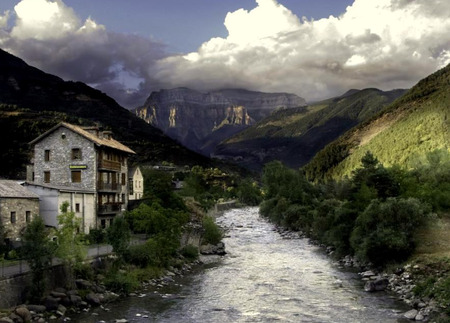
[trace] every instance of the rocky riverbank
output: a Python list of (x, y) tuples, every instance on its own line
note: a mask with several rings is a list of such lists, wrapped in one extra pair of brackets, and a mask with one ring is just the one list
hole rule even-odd
[[(407, 264), (396, 268), (394, 272), (390, 273), (376, 270), (370, 267), (370, 264), (364, 264), (354, 257), (348, 255), (336, 262), (336, 265), (341, 267), (359, 271), (359, 275), (364, 283), (364, 290), (367, 292), (387, 291), (393, 293), (396, 297), (412, 308), (403, 314), (404, 318), (414, 321), (429, 322), (450, 322), (450, 318), (442, 312), (446, 307), (439, 303), (436, 299), (428, 297), (421, 298), (414, 293), (414, 288), (428, 276), (431, 274), (430, 269), (423, 265), (415, 264)], [(285, 239), (293, 239), (306, 238), (305, 233), (292, 231), (281, 227), (276, 227), (275, 230)], [(445, 274), (446, 270), (442, 269), (438, 270), (434, 269), (433, 272), (436, 278)], [(332, 248), (322, 245), (323, 248), (330, 257), (333, 257), (334, 252)]]

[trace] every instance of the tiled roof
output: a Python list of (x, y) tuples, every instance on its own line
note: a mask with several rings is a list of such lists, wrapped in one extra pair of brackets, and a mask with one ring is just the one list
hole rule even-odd
[(10, 180), (0, 180), (0, 197), (13, 198), (39, 198), (39, 196), (21, 185), (18, 181)]
[(89, 140), (100, 146), (104, 146), (119, 150), (131, 154), (136, 154), (133, 150), (114, 139), (102, 138), (96, 136), (96, 135), (85, 130), (81, 127), (67, 123), (62, 122), (57, 125), (40, 136), (32, 141), (31, 144), (33, 144), (37, 142), (52, 132), (60, 127), (64, 127), (74, 132), (75, 132)]

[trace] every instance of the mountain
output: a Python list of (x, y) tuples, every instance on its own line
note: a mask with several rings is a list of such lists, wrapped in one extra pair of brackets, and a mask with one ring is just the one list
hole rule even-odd
[(22, 60), (0, 49), (0, 145), (1, 149), (0, 168), (0, 177), (13, 178), (23, 178), (25, 166), (29, 161), (29, 147), (27, 143), (62, 120), (76, 124), (91, 125), (98, 124), (113, 131), (114, 138), (124, 143), (137, 152), (134, 161), (139, 162), (155, 163), (165, 161), (185, 165), (212, 165), (210, 160), (183, 147), (165, 135), (158, 129), (148, 124), (121, 106), (107, 95), (80, 82), (67, 82), (58, 77), (46, 73), (27, 64)]
[(307, 175), (310, 179), (319, 180), (330, 178), (341, 178), (346, 175), (350, 175), (352, 170), (359, 166), (361, 159), (367, 151), (371, 151), (374, 156), (385, 166), (390, 166), (397, 164), (404, 166), (410, 165), (420, 156), (437, 149), (450, 150), (450, 64), (444, 68), (427, 77), (419, 82), (399, 99), (368, 120), (353, 128), (321, 150), (304, 168)]
[(144, 105), (135, 110), (136, 115), (163, 131), (167, 135), (177, 140), (185, 146), (206, 155), (210, 153), (218, 143), (269, 115), (278, 108), (293, 108), (307, 105), (305, 100), (293, 94), (283, 93), (266, 93), (250, 91), (239, 89), (227, 89), (208, 92), (201, 92), (186, 88), (174, 88), (176, 89), (163, 90), (152, 92)]
[(289, 167), (298, 168), (306, 163), (323, 147), (357, 124), (371, 117), (405, 92), (405, 90), (395, 90), (386, 92), (376, 89), (357, 90), (353, 89), (340, 96), (316, 103), (305, 107), (290, 109), (280, 109), (261, 121), (219, 144), (212, 155), (220, 159), (231, 160), (250, 169), (260, 170), (264, 164), (275, 159), (280, 160)]

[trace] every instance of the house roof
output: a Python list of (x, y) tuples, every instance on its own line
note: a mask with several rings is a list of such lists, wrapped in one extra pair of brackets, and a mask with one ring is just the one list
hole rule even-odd
[(27, 198), (38, 199), (39, 197), (38, 195), (32, 192), (23, 186), (17, 181), (11, 180), (0, 180), (0, 197), (7, 198)]
[(41, 140), (48, 135), (53, 132), (60, 127), (64, 127), (84, 137), (99, 146), (103, 146), (111, 148), (125, 152), (131, 154), (136, 154), (133, 150), (114, 139), (110, 138), (104, 138), (106, 137), (101, 138), (92, 133), (89, 132), (82, 128), (82, 127), (67, 123), (62, 122), (50, 129), (37, 138), (30, 142), (30, 144), (34, 144)]
[(34, 187), (41, 187), (46, 189), (59, 191), (62, 192), (78, 193), (93, 194), (97, 191), (87, 189), (79, 188), (64, 186), (45, 184), (39, 184), (31, 182), (25, 182), (24, 184), (26, 188), (27, 186)]

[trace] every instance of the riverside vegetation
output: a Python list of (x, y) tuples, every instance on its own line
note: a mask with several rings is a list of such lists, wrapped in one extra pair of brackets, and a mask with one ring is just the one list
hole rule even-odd
[[(381, 270), (393, 271), (408, 260), (414, 263), (414, 273), (407, 276), (414, 276), (415, 287), (412, 291), (418, 299), (434, 299), (447, 317), (450, 313), (450, 252), (447, 245), (442, 246), (448, 239), (449, 227), (436, 227), (437, 223), (448, 223), (450, 219), (450, 153), (445, 149), (433, 151), (425, 155), (417, 156), (408, 168), (396, 165), (386, 168), (368, 151), (361, 160), (361, 166), (353, 171), (350, 178), (313, 184), (307, 180), (303, 171), (289, 169), (279, 162), (271, 162), (265, 166), (262, 177), (264, 200), (260, 208), (261, 214), (275, 223), (291, 230), (299, 230), (315, 240), (333, 249), (336, 256), (354, 255), (360, 262)], [(445, 236), (444, 241), (438, 239)]]

